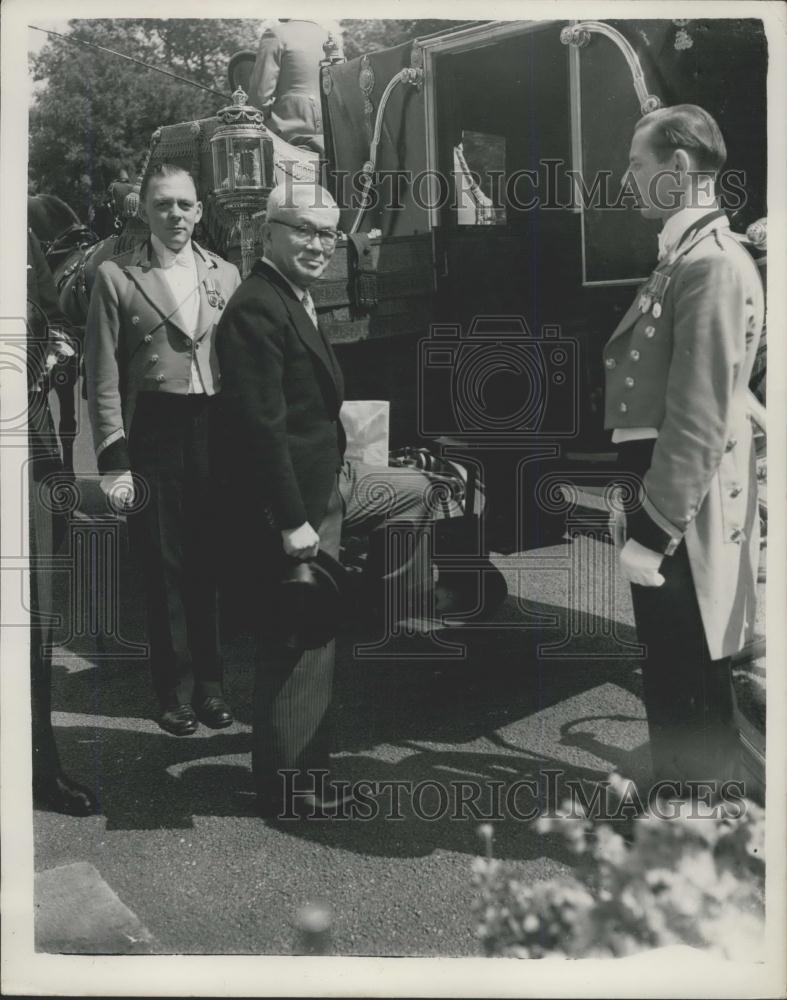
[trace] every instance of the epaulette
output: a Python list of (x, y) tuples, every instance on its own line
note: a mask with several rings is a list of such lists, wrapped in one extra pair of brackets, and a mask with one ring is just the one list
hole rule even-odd
[(192, 241), (193, 248), (202, 258), (205, 264), (209, 265), (211, 269), (217, 269), (218, 267), (217, 261), (224, 260), (221, 257), (195, 241)]
[(226, 259), (214, 251), (206, 250), (206, 253), (217, 262), (228, 263)]

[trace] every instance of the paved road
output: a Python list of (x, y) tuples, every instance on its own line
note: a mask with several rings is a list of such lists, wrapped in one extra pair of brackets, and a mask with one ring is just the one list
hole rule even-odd
[[(112, 892), (161, 953), (289, 953), (297, 948), (296, 913), (305, 902), (324, 901), (333, 911), (332, 948), (346, 955), (478, 955), (471, 909), (470, 865), (479, 848), (475, 818), (426, 820), (405, 800), (402, 819), (270, 825), (255, 815), (249, 759), (253, 671), (251, 642), (242, 636), (227, 644), (227, 695), (238, 716), (235, 726), (218, 734), (203, 728), (192, 738), (174, 739), (156, 727), (146, 663), (130, 655), (144, 638), (140, 589), (126, 552), (122, 552), (118, 572), (118, 631), (124, 643), (91, 634), (91, 591), (74, 613), (79, 628), (55, 651), (55, 729), (69, 773), (101, 789), (102, 815), (81, 820), (36, 812), (36, 871), (77, 864), (92, 866), (103, 897)], [(643, 779), (648, 761), (639, 672), (631, 651), (633, 632), (629, 597), (610, 571), (611, 548), (582, 531), (574, 538), (520, 555), (494, 557), (508, 581), (510, 596), (487, 627), (443, 630), (439, 637), (466, 645), (462, 658), (436, 660), (419, 637), (397, 639), (395, 660), (355, 655), (358, 631), (339, 636), (335, 706), (338, 776), (354, 779), (449, 783), (460, 779), (495, 780), (507, 784), (559, 767), (566, 777), (601, 779), (612, 769)], [(558, 842), (538, 836), (530, 824), (511, 817), (495, 824), (495, 851), (529, 879), (546, 878), (572, 864)], [(77, 453), (84, 500), (74, 536), (94, 538), (100, 504), (87, 437), (81, 433)], [(438, 808), (433, 783), (420, 802), (422, 814)], [(65, 575), (60, 594), (65, 611), (72, 599)], [(102, 579), (92, 594), (111, 586)]]

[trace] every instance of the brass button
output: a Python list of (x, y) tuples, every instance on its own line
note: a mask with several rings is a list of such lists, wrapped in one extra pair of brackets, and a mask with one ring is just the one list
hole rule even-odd
[(161, 383), (165, 381), (165, 377), (162, 373), (157, 376), (157, 380), (160, 384)]
[(152, 354), (149, 359), (151, 363), (157, 363), (159, 360), (159, 355), (157, 354)]
[(628, 407), (627, 406), (626, 402), (621, 402), (619, 405), (619, 410), (624, 413), (627, 412)]
[(653, 338), (655, 334), (655, 326), (650, 325), (645, 328), (645, 336), (649, 339)]
[(610, 370), (614, 369), (616, 366), (616, 360), (613, 358), (607, 358), (605, 362), (606, 368)]
[(148, 343), (152, 342), (153, 336), (152, 338), (152, 334), (146, 334), (144, 337), (144, 343)]
[(631, 388), (634, 386), (635, 382), (633, 378), (629, 376), (627, 377), (626, 377), (624, 381), (625, 385), (627, 388)]
[(131, 318), (131, 323), (134, 325), (138, 325), (140, 321), (140, 317), (137, 315), (132, 315)]
[(636, 362), (640, 359), (640, 352), (633, 348), (630, 352), (630, 356), (632, 360)]
[(742, 487), (738, 486), (734, 486), (736, 487), (731, 488), (729, 492), (729, 497), (735, 498), (742, 493)]

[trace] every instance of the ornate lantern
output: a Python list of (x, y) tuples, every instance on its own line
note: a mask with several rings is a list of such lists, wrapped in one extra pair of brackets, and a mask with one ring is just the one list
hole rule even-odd
[(242, 276), (247, 276), (254, 259), (254, 241), (252, 215), (264, 209), (268, 195), (274, 184), (273, 142), (270, 133), (263, 123), (263, 116), (260, 110), (247, 104), (247, 94), (239, 87), (232, 95), (232, 104), (219, 111), (217, 115), (221, 123), (210, 139), (214, 176), (213, 196), (219, 205), (236, 219), (240, 236)]

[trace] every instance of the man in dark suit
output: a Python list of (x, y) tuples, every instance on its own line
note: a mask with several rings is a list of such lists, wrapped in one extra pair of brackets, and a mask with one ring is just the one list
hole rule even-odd
[(320, 92), (320, 62), (325, 56), (323, 45), (329, 38), (329, 32), (316, 21), (281, 19), (266, 25), (261, 36), (257, 54), (249, 85), (251, 102), (265, 112), (267, 126), (291, 144), (310, 147), (322, 153), (324, 148)]
[(191, 236), (202, 210), (192, 177), (179, 167), (162, 163), (150, 170), (139, 196), (152, 235), (147, 243), (98, 266), (86, 328), (85, 362), (89, 409), (102, 489), (129, 514), (129, 533), (143, 563), (153, 681), (160, 708), (159, 725), (175, 736), (195, 733), (198, 719), (211, 728), (224, 728), (234, 721), (223, 696), (217, 620), (215, 501), (210, 441), (220, 378), (213, 337), (224, 305), (241, 281), (236, 267), (193, 244)]
[(96, 812), (96, 803), (91, 791), (71, 779), (63, 772), (51, 723), (52, 625), (54, 606), (52, 573), (50, 567), (38, 565), (56, 554), (64, 539), (65, 522), (54, 493), (62, 464), (48, 401), (50, 369), (74, 355), (75, 349), (69, 338), (69, 324), (60, 309), (57, 292), (47, 261), (34, 234), (29, 230), (27, 256), (28, 340), (28, 446), (30, 565), (30, 610), (31, 614), (30, 649), (33, 768), (33, 795), (36, 803), (70, 815), (83, 816)]
[(641, 195), (643, 216), (663, 219), (659, 263), (605, 346), (606, 422), (619, 449), (621, 468), (643, 479), (639, 505), (627, 513), (626, 539), (619, 556), (623, 576), (630, 581), (638, 636), (646, 649), (642, 672), (655, 780), (685, 785), (689, 780), (720, 782), (738, 777), (730, 657), (740, 649), (754, 626), (759, 543), (757, 493), (751, 425), (747, 412), (747, 389), (763, 321), (763, 292), (754, 261), (733, 235), (715, 196), (715, 177), (727, 157), (723, 139), (714, 118), (696, 105), (681, 105), (652, 112), (639, 121), (631, 143), (629, 168)]
[[(223, 399), (238, 448), (236, 477), (241, 481), (232, 494), (236, 512), (246, 527), (245, 550), (254, 576), (276, 583), (284, 555), (300, 561), (315, 557), (319, 548), (338, 558), (343, 518), (365, 530), (393, 516), (420, 523), (429, 519), (429, 476), (410, 470), (343, 465), (345, 438), (339, 414), (344, 392), (342, 374), (332, 347), (320, 327), (309, 289), (326, 268), (336, 246), (339, 211), (328, 191), (314, 185), (290, 184), (274, 188), (269, 197), (263, 233), (264, 253), (227, 306), (217, 334), (217, 348), (223, 376)], [(277, 814), (283, 805), (282, 768), (300, 772), (294, 785), (301, 800), (313, 793), (318, 807), (328, 809), (336, 802), (329, 787), (324, 797), (319, 773), (328, 771), (329, 717), (334, 661), (334, 642), (306, 651), (290, 649), (263, 630), (259, 646), (255, 693), (253, 769), (262, 812)], [(271, 528), (254, 533), (268, 519)], [(265, 606), (259, 607), (259, 618), (265, 619)]]

